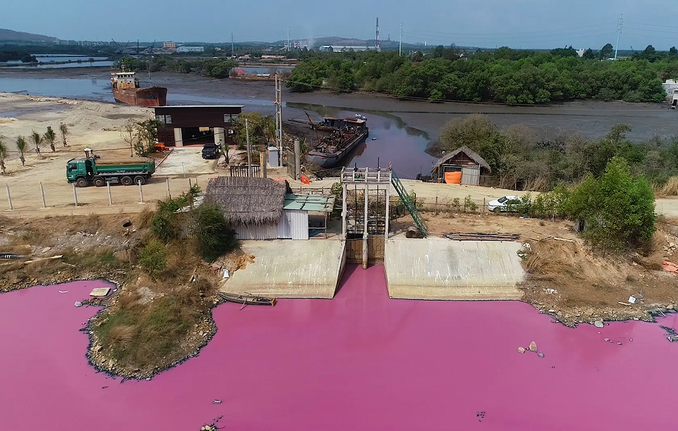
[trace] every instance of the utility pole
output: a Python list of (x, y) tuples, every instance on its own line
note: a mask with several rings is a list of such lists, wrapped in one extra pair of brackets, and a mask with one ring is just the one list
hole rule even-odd
[(402, 55), (402, 41), (403, 29), (403, 25), (404, 24), (400, 23), (400, 34), (399, 51), (399, 55)]
[(234, 50), (234, 36), (232, 32), (231, 35), (231, 46), (232, 50), (231, 51), (231, 57), (235, 57)]
[(617, 42), (615, 46), (615, 51), (614, 60), (617, 60), (618, 49), (620, 38), (621, 32), (622, 34), (623, 22), (623, 16), (624, 15), (620, 14), (617, 27)]
[(290, 46), (290, 29), (288, 26), (287, 31), (287, 51), (289, 52), (291, 47)]
[(282, 110), (282, 80), (277, 73), (275, 76), (275, 99), (274, 106), (275, 104), (276, 137), (276, 145), (278, 149), (278, 157), (279, 157), (277, 165), (280, 166), (280, 158), (282, 154), (283, 138), (282, 121), (283, 123)]
[(252, 177), (252, 171), (251, 154), (251, 150), (249, 133), (248, 120), (246, 117), (246, 132), (247, 150), (247, 154), (248, 166), (247, 177), (250, 178)]

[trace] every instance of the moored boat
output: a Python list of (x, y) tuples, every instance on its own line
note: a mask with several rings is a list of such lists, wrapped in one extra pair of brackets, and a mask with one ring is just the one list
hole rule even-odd
[(162, 106), (166, 106), (167, 88), (155, 86), (142, 88), (141, 89), (139, 79), (135, 77), (135, 72), (124, 72), (112, 73), (111, 83), (114, 99), (119, 102), (131, 105), (149, 107)]
[(223, 299), (228, 302), (238, 303), (245, 305), (266, 305), (275, 306), (276, 302), (276, 298), (268, 298), (251, 295), (232, 294), (232, 293), (219, 292), (218, 295)]
[(320, 143), (307, 153), (307, 161), (325, 168), (329, 168), (337, 166), (354, 149), (360, 144), (365, 141), (369, 134), (369, 130), (367, 126), (364, 118), (355, 118), (339, 119), (326, 117), (323, 122), (334, 128), (330, 135), (321, 139)]

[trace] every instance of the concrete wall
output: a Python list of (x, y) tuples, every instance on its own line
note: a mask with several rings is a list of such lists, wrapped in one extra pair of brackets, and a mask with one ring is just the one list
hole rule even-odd
[(516, 286), (523, 281), (524, 273), (517, 252), (520, 248), (520, 244), (515, 242), (495, 242), (453, 241), (441, 238), (411, 239), (397, 237), (387, 241), (385, 252), (385, 270), (390, 297), (406, 299), (449, 300), (516, 300), (522, 298), (522, 292)]

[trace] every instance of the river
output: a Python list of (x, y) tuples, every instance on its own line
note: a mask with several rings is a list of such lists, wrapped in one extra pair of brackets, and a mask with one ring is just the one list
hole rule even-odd
[[(678, 345), (669, 343), (659, 325), (634, 321), (611, 323), (600, 329), (588, 324), (568, 329), (522, 302), (442, 302), (389, 300), (382, 265), (365, 270), (350, 265), (334, 300), (281, 300), (276, 307), (245, 307), (226, 302), (212, 311), (219, 331), (198, 356), (147, 381), (123, 381), (95, 372), (86, 361), (87, 335), (79, 330), (98, 309), (72, 305), (104, 282), (88, 281), (16, 291), (0, 295), (0, 381), (1, 429), (14, 431), (45, 430), (197, 430), (219, 418), (218, 426), (231, 430), (404, 430), (511, 430), (540, 431), (673, 429), (673, 384), (678, 382), (673, 368), (678, 356)], [(517, 347), (526, 346), (534, 340), (543, 358), (534, 353), (518, 354)], [(661, 324), (676, 327), (676, 314), (659, 320)]]
[[(587, 138), (599, 138), (605, 135), (615, 123), (627, 123), (633, 127), (628, 136), (634, 142), (646, 141), (656, 136), (664, 138), (678, 136), (678, 111), (669, 110), (665, 104), (632, 104), (621, 102), (582, 101), (543, 106), (508, 106), (492, 104), (450, 103), (430, 103), (423, 101), (404, 101), (377, 94), (338, 94), (327, 92), (293, 93), (283, 90), (284, 120), (306, 121), (305, 110), (319, 114), (345, 115), (352, 116), (357, 113), (367, 116), (370, 129), (370, 138), (345, 164), (376, 167), (377, 159), (383, 167), (392, 162), (403, 178), (414, 178), (418, 173), (428, 173), (435, 160), (425, 152), (427, 145), (437, 139), (439, 131), (446, 121), (473, 113), (486, 113), (499, 129), (514, 124), (523, 124), (532, 129), (538, 139), (550, 140), (562, 135), (575, 133)], [(243, 104), (246, 111), (259, 111), (266, 115), (273, 115), (274, 83), (210, 79), (190, 74), (156, 73), (149, 77), (141, 73), (142, 85), (160, 85), (168, 87), (168, 103), (176, 105), (199, 104)], [(17, 70), (0, 69), (0, 92), (8, 92), (113, 102), (109, 81), (110, 71), (106, 68), (87, 68), (89, 69)]]

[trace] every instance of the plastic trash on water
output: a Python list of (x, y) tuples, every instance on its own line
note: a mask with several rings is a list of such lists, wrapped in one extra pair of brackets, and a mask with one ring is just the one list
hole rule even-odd
[(226, 279), (230, 277), (230, 275), (229, 270), (224, 270), (224, 273), (223, 278)]

